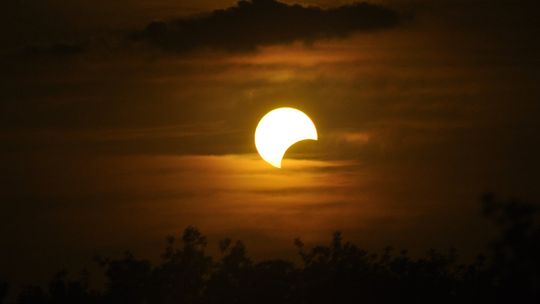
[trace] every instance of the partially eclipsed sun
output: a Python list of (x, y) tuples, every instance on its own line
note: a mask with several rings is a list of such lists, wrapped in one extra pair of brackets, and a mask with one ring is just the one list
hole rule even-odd
[(281, 168), (281, 163), (285, 153), (289, 147), (302, 140), (317, 140), (318, 138), (316, 127), (312, 121), (305, 113), (293, 108), (284, 107), (272, 110), (261, 119), (255, 131), (255, 145), (260, 155), (263, 159), (274, 167)]

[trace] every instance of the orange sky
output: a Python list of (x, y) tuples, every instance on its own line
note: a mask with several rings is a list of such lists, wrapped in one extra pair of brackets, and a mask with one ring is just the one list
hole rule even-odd
[[(196, 51), (180, 54), (127, 44), (117, 36), (125, 29), (142, 28), (153, 19), (165, 19), (232, 5), (235, 1), (130, 1), (96, 5), (94, 1), (49, 2), (40, 20), (31, 13), (41, 7), (36, 1), (24, 9), (13, 7), (19, 20), (34, 20), (12, 30), (2, 27), (12, 41), (0, 50), (8, 52), (31, 42), (42, 45), (53, 41), (84, 42), (85, 53), (69, 58), (33, 58), (5, 61), (1, 107), (2, 171), (1, 238), (8, 251), (1, 252), (0, 269), (7, 269), (7, 275), (24, 282), (30, 273), (38, 273), (45, 278), (64, 265), (74, 269), (90, 262), (93, 254), (115, 255), (128, 248), (143, 256), (157, 257), (167, 234), (177, 234), (188, 225), (195, 225), (214, 242), (225, 236), (244, 240), (255, 257), (294, 255), (292, 240), (300, 235), (308, 244), (327, 240), (333, 230), (342, 230), (347, 238), (375, 250), (391, 244), (418, 252), (431, 247), (462, 247), (466, 256), (482, 249), (489, 230), (479, 215), (478, 197), (485, 191), (532, 200), (538, 198), (539, 147), (538, 136), (538, 44), (530, 39), (539, 26), (526, 17), (527, 8), (495, 3), (490, 7), (443, 3), (438, 8), (420, 1), (387, 1), (416, 16), (394, 28), (305, 43), (263, 46), (251, 52)], [(289, 150), (281, 172), (261, 161), (255, 153), (253, 135), (258, 119), (273, 107), (292, 106), (304, 110), (316, 123), (320, 141), (300, 143)], [(24, 260), (20, 269), (9, 267)]]

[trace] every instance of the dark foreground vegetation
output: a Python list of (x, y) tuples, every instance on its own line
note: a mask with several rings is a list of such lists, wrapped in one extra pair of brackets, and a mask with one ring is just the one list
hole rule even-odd
[[(468, 264), (459, 264), (456, 251), (440, 252), (432, 250), (423, 258), (410, 258), (406, 252), (395, 252), (389, 247), (381, 254), (372, 254), (343, 240), (340, 233), (335, 233), (330, 244), (307, 249), (299, 239), (295, 241), (302, 263), (298, 265), (282, 260), (271, 260), (256, 262), (249, 258), (241, 241), (233, 242), (227, 239), (220, 242), (221, 257), (216, 261), (205, 253), (206, 238), (193, 227), (188, 227), (180, 239), (170, 238), (163, 254), (163, 259), (159, 265), (154, 265), (148, 260), (136, 258), (128, 253), (121, 259), (96, 259), (104, 268), (107, 280), (105, 289), (101, 291), (90, 291), (85, 276), (75, 280), (68, 278), (66, 273), (62, 272), (55, 276), (46, 289), (34, 286), (25, 287), (17, 297), (17, 303), (25, 304), (44, 303), (127, 303), (131, 304), (150, 303), (367, 303), (540, 303), (540, 228), (537, 211), (531, 206), (512, 201), (508, 202), (498, 202), (489, 194), (483, 198), (484, 215), (498, 225), (501, 234), (492, 243), (487, 255), (478, 257), (476, 261)], [(0, 287), (0, 304), (6, 293), (7, 285), (2, 283)]]

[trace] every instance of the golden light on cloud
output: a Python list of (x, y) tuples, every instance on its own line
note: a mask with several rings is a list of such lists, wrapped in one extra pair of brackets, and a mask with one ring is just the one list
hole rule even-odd
[(275, 109), (266, 114), (260, 121), (255, 132), (255, 145), (261, 157), (268, 163), (277, 168), (281, 168), (281, 163), (285, 153), (291, 146), (300, 141), (305, 140), (317, 140), (318, 136), (316, 128), (312, 120), (306, 114), (299, 110), (287, 107)]

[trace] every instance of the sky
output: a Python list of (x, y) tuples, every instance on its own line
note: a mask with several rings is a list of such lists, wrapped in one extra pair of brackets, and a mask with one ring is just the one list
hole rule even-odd
[[(340, 229), (346, 238), (369, 249), (379, 250), (389, 245), (421, 253), (430, 248), (456, 247), (466, 256), (482, 252), (492, 231), (480, 215), (479, 197), (488, 190), (503, 198), (517, 197), (535, 203), (539, 199), (540, 111), (540, 23), (536, 1), (404, 1), (378, 1), (376, 6), (339, 1), (203, 1), (142, 0), (100, 1), (19, 1), (6, 3), (0, 13), (0, 139), (0, 240), (0, 276), (21, 284), (46, 280), (63, 266), (75, 271), (92, 263), (93, 254), (119, 256), (126, 248), (141, 256), (158, 259), (167, 235), (178, 235), (188, 225), (196, 226), (210, 239), (209, 251), (217, 251), (217, 240), (226, 237), (243, 240), (252, 256), (262, 258), (294, 256), (293, 238), (301, 237), (308, 246), (329, 240), (332, 232)], [(254, 133), (258, 120), (271, 109), (283, 106), (296, 107), (310, 116), (317, 127), (320, 140), (301, 142), (288, 149), (281, 171), (260, 160), (254, 145)]]

